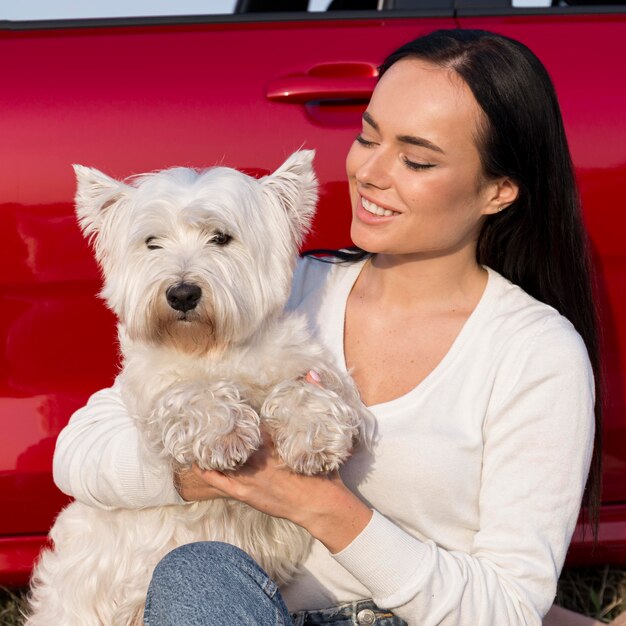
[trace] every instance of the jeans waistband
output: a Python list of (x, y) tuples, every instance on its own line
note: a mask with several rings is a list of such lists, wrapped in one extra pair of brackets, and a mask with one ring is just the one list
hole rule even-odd
[(324, 609), (307, 611), (301, 611), (291, 614), (295, 626), (312, 626), (320, 624), (330, 624), (343, 622), (361, 626), (368, 626), (381, 623), (383, 619), (388, 620), (395, 617), (393, 622), (386, 621), (385, 624), (396, 624), (400, 626), (405, 623), (394, 615), (391, 611), (379, 608), (370, 600), (362, 600), (342, 604)]

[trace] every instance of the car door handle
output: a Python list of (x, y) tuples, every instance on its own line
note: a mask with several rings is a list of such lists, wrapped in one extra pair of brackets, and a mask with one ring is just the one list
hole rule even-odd
[(367, 63), (329, 63), (316, 66), (306, 73), (287, 76), (275, 79), (268, 84), (266, 91), (266, 96), (269, 100), (279, 102), (301, 104), (312, 101), (368, 101), (376, 83), (378, 75), (377, 66)]

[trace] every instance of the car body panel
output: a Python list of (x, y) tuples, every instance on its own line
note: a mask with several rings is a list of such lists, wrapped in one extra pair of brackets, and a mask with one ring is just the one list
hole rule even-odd
[(419, 20), (258, 23), (209, 23), (193, 25), (0, 31), (0, 58), (17, 60), (1, 69), (3, 90), (11, 96), (0, 104), (0, 134), (4, 138), (0, 159), (0, 247), (8, 263), (0, 265), (0, 330), (6, 339), (0, 370), (0, 486), (7, 514), (0, 516), (0, 537), (29, 535), (25, 546), (13, 552), (10, 541), (0, 542), (0, 584), (22, 584), (25, 576), (24, 560), (36, 544), (33, 534), (45, 535), (55, 514), (67, 499), (53, 485), (50, 469), (55, 438), (75, 410), (96, 390), (112, 383), (118, 366), (114, 318), (96, 296), (101, 283), (91, 250), (80, 233), (72, 210), (75, 181), (71, 163), (94, 166), (117, 178), (176, 165), (202, 168), (222, 163), (263, 175), (276, 167), (294, 150), (303, 146), (317, 149), (316, 168), (322, 184), (322, 198), (315, 229), (306, 246), (339, 246), (348, 244), (349, 213), (344, 178), (344, 159), (365, 106), (364, 102), (297, 104), (267, 99), (266, 92), (277, 81), (317, 72), (338, 79), (327, 65), (341, 63), (339, 77), (362, 79), (365, 67), (372, 76), (379, 61), (397, 44), (434, 28), (455, 26), (451, 18)]
[[(73, 412), (96, 390), (112, 383), (118, 367), (114, 317), (96, 296), (101, 282), (91, 252), (78, 229), (73, 212), (74, 177), (71, 163), (94, 166), (117, 178), (174, 165), (205, 167), (223, 163), (261, 176), (277, 167), (289, 153), (302, 146), (317, 149), (316, 168), (321, 184), (321, 200), (314, 231), (305, 247), (338, 247), (349, 244), (350, 214), (344, 172), (345, 155), (358, 130), (377, 64), (398, 45), (435, 28), (466, 27), (492, 29), (525, 41), (549, 67), (558, 91), (575, 162), (598, 268), (598, 296), (603, 306), (608, 385), (605, 438), (605, 504), (601, 534), (604, 559), (626, 563), (626, 430), (624, 404), (624, 349), (626, 345), (626, 303), (623, 244), (624, 218), (618, 206), (626, 165), (626, 88), (615, 77), (626, 48), (626, 15), (618, 14), (588, 16), (551, 14), (464, 17), (415, 15), (411, 17), (378, 16), (360, 19), (259, 20), (89, 26), (77, 23), (61, 28), (0, 29), (0, 58), (12, 61), (2, 65), (0, 113), (0, 248), (6, 263), (0, 264), (0, 330), (6, 338), (0, 365), (0, 481), (4, 515), (0, 516), (0, 585), (24, 584), (33, 560), (57, 511), (69, 500), (53, 486), (50, 467), (56, 437)], [(588, 534), (577, 534), (570, 558), (579, 563), (592, 563)]]
[[(549, 22), (543, 16), (466, 18), (459, 20), (460, 26), (467, 28), (485, 28), (522, 41), (536, 53), (548, 69), (557, 90), (581, 195), (585, 220), (590, 237), (596, 276), (596, 295), (601, 314), (602, 330), (605, 399), (603, 457), (603, 502), (608, 503), (626, 503), (626, 399), (624, 374), (626, 370), (626, 249), (622, 236), (626, 223), (626, 213), (620, 208), (623, 182), (626, 178), (626, 84), (623, 69), (618, 69), (614, 62), (626, 53), (626, 14), (602, 14), (593, 16), (571, 15), (552, 16)], [(567, 42), (582, 42), (578, 45), (562, 46)]]

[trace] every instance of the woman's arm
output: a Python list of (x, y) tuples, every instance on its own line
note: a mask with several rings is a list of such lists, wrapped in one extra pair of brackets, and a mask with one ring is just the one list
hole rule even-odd
[[(583, 342), (566, 321), (552, 318), (533, 337), (513, 338), (513, 345), (499, 367), (482, 433), (484, 443), (481, 472), (481, 490), (478, 504), (480, 515), (479, 525), (470, 551), (460, 553), (426, 541), (387, 554), (386, 560), (392, 566), (379, 581), (380, 587), (372, 589), (374, 597), (412, 623), (446, 625), (471, 623), (475, 626), (493, 624), (539, 624), (553, 602), (557, 582), (577, 519), (592, 452), (594, 428), (594, 380)], [(372, 548), (395, 529), (384, 530), (383, 523), (392, 524), (383, 518), (377, 526), (369, 528), (335, 559), (358, 578), (365, 575), (371, 576)], [(411, 573), (409, 557), (414, 564)]]
[(183, 502), (173, 483), (171, 465), (166, 461), (142, 454), (138, 432), (122, 401), (119, 384), (96, 392), (84, 407), (76, 411), (58, 437), (53, 460), (53, 478), (59, 489), (77, 500), (98, 508), (138, 508)]
[[(194, 465), (193, 470), (181, 475), (182, 485), (177, 489), (185, 500), (203, 500), (209, 497), (223, 497), (228, 495), (248, 503), (256, 509), (278, 517), (288, 518), (303, 527), (326, 546), (329, 551), (337, 552), (345, 547), (366, 527), (372, 516), (372, 510), (368, 507), (346, 487), (337, 472), (326, 475), (310, 476), (296, 475), (283, 465), (277, 455), (271, 438), (265, 433), (262, 448), (248, 460), (245, 466), (238, 471), (225, 474), (221, 472), (204, 471)], [(306, 375), (306, 381), (313, 385), (320, 385), (319, 375), (313, 370)]]
[(194, 466), (193, 473), (199, 481), (211, 486), (221, 494), (243, 501), (260, 511), (275, 516), (291, 520), (304, 528), (333, 552), (343, 549), (367, 526), (372, 516), (372, 510), (346, 488), (337, 471), (327, 475), (308, 476), (294, 473), (282, 463), (276, 454), (270, 438), (266, 436), (263, 447), (251, 456), (245, 466), (235, 472), (222, 472), (214, 470), (202, 470)]

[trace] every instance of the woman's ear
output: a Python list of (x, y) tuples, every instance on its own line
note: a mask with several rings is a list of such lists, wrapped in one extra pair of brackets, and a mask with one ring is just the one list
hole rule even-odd
[(519, 192), (519, 186), (517, 182), (508, 177), (503, 177), (487, 183), (488, 194), (487, 199), (487, 204), (482, 214), (486, 215), (496, 214), (505, 209), (518, 199)]

